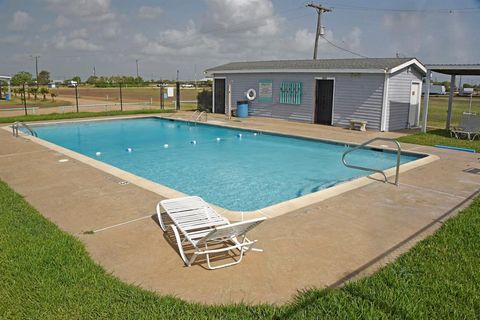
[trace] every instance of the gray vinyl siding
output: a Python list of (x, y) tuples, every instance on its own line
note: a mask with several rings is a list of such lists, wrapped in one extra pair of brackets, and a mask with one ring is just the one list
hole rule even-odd
[(386, 119), (388, 126), (387, 130), (390, 131), (404, 129), (408, 127), (408, 121), (410, 105), (411, 85), (413, 81), (422, 81), (422, 76), (416, 68), (412, 67), (410, 72), (407, 72), (407, 68), (402, 69), (394, 74), (390, 75), (388, 95), (388, 108), (389, 112), (387, 112)]
[[(249, 115), (253, 116), (277, 118), (297, 121), (314, 122), (315, 88), (315, 78), (331, 78), (335, 79), (334, 90), (334, 103), (332, 124), (338, 126), (349, 126), (351, 119), (360, 119), (368, 121), (367, 128), (371, 130), (380, 130), (382, 107), (384, 74), (352, 74), (348, 73), (336, 74), (271, 73), (225, 74), (216, 73), (214, 77), (225, 77), (227, 83), (232, 80), (232, 105), (241, 100), (245, 100), (245, 92), (252, 87), (258, 92), (258, 81), (262, 79), (271, 79), (273, 83), (273, 103), (260, 103), (257, 99), (250, 103)], [(282, 81), (302, 81), (302, 98), (301, 105), (288, 105), (279, 103), (280, 91), (280, 85)]]
[[(313, 122), (313, 91), (313, 76), (310, 74), (273, 74), (263, 73), (261, 74), (216, 74), (215, 77), (226, 77), (226, 85), (232, 80), (232, 107), (234, 108), (237, 101), (246, 100), (245, 93), (252, 88), (258, 93), (258, 84), (259, 80), (264, 79), (272, 80), (273, 94), (273, 103), (259, 103), (258, 98), (249, 103), (249, 115), (260, 117), (267, 117), (306, 122)], [(302, 96), (300, 105), (280, 104), (279, 100), (280, 96), (280, 86), (283, 81), (298, 81), (302, 82)]]
[(384, 74), (373, 74), (366, 73), (362, 74), (335, 74), (335, 94), (334, 107), (333, 124), (337, 126), (349, 126), (352, 119), (367, 120), (367, 129), (372, 130), (380, 130), (381, 124), (384, 78)]

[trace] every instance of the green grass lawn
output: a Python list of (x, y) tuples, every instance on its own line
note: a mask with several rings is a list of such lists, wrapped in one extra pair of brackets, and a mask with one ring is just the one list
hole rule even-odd
[[(437, 128), (445, 128), (447, 116), (448, 104), (448, 96), (430, 96), (429, 102), (428, 119), (428, 127)], [(460, 119), (461, 114), (469, 110), (469, 105), (470, 97), (465, 97), (455, 96), (454, 101), (452, 116), (452, 125), (457, 126)], [(480, 113), (480, 96), (475, 96), (472, 100), (472, 112)], [(422, 98), (422, 106), (423, 104), (423, 96)]]
[(414, 248), (375, 274), (337, 289), (317, 290), (313, 289), (300, 293), (294, 301), (283, 306), (260, 305), (256, 306), (232, 305), (214, 307), (188, 303), (176, 298), (163, 296), (123, 283), (94, 263), (79, 240), (61, 230), (42, 216), (17, 194), (0, 180), (0, 317), (8, 319), (153, 319), (324, 319), (475, 319), (480, 317), (480, 199), (476, 199), (471, 205), (456, 217), (446, 222), (438, 232), (417, 244)]
[(477, 140), (472, 141), (465, 139), (458, 139), (450, 137), (449, 131), (445, 129), (435, 129), (426, 132), (428, 133), (421, 133), (421, 132), (406, 136), (401, 137), (396, 140), (402, 142), (409, 143), (432, 146), (437, 145), (443, 145), (462, 148), (473, 149), (477, 151), (475, 152), (480, 152), (480, 140), (476, 139)]
[(17, 116), (9, 117), (0, 117), (0, 123), (12, 123), (16, 121), (39, 121), (54, 120), (69, 119), (86, 118), (93, 117), (110, 116), (125, 115), (146, 114), (169, 113), (175, 112), (173, 111), (175, 110), (167, 109), (162, 110), (158, 109), (143, 109), (139, 110), (114, 111), (96, 112), (82, 112), (54, 113), (38, 115)]

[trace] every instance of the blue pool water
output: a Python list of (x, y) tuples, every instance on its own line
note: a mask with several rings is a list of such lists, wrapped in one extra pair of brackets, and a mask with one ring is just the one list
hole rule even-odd
[[(64, 124), (45, 125), (34, 127), (40, 138), (122, 169), (132, 173), (190, 195), (199, 195), (209, 202), (231, 210), (248, 211), (261, 208), (317, 191), (354, 178), (367, 175), (368, 172), (346, 168), (341, 161), (341, 157), (347, 146), (292, 137), (273, 135), (207, 125), (191, 125), (185, 122), (154, 118), (121, 120), (80, 122)], [(360, 150), (347, 156), (350, 163), (382, 169), (394, 167), (396, 162), (396, 154), (371, 150)], [(401, 157), (402, 163), (418, 159), (416, 155), (406, 154)]]

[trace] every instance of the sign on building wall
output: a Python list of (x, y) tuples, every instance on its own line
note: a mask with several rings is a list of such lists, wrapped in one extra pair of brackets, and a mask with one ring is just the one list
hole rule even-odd
[(258, 98), (259, 102), (266, 103), (272, 103), (273, 101), (273, 84), (272, 80), (259, 80), (259, 94)]
[(291, 81), (282, 81), (280, 88), (280, 103), (283, 104), (290, 104), (299, 105), (301, 104), (302, 96), (302, 84), (301, 82)]

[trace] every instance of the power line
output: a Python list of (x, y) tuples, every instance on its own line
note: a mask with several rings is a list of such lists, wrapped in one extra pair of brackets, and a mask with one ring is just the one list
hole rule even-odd
[(334, 47), (340, 50), (347, 52), (356, 56), (364, 58), (368, 58), (367, 56), (357, 53), (353, 51), (340, 46), (327, 39), (326, 37), (322, 35), (321, 37), (329, 44)]
[(449, 14), (457, 12), (470, 12), (479, 11), (480, 8), (476, 7), (451, 8), (440, 8), (434, 9), (436, 8), (422, 9), (406, 9), (384, 8), (375, 7), (357, 6), (351, 6), (337, 5), (333, 7), (334, 9), (345, 10), (371, 11), (389, 12), (408, 13), (447, 13)]

